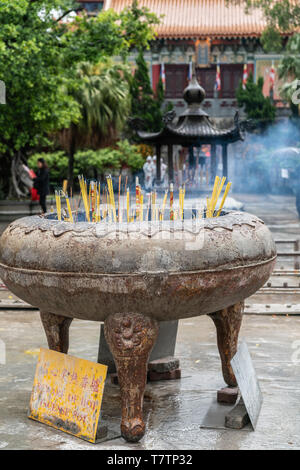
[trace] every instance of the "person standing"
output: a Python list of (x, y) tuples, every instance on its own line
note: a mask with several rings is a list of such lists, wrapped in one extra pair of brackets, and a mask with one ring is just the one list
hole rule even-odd
[(146, 191), (150, 191), (152, 190), (153, 176), (152, 157), (150, 156), (148, 156), (146, 160), (146, 162), (143, 167), (144, 175), (144, 182)]
[(34, 187), (37, 191), (40, 198), (40, 200), (39, 200), (42, 210), (43, 214), (47, 212), (46, 201), (46, 197), (49, 193), (49, 172), (47, 164), (43, 158), (39, 158), (37, 163), (38, 165), (37, 175), (34, 179), (33, 177)]
[(156, 181), (157, 175), (157, 163), (156, 165), (157, 158), (155, 154), (152, 158), (152, 184)]

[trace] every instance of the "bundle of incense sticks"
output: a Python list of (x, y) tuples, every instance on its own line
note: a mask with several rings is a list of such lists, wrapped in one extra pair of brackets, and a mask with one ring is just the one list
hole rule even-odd
[[(128, 223), (144, 220), (144, 196), (138, 178), (136, 178), (135, 187), (135, 208), (131, 206), (131, 199), (130, 190), (127, 186), (127, 176), (123, 191), (123, 208), (121, 208), (122, 184), (122, 178), (120, 174), (118, 181), (118, 192), (117, 207), (115, 200), (112, 177), (107, 175), (106, 183), (103, 188), (102, 205), (101, 202), (101, 187), (100, 183), (94, 180), (88, 182), (83, 176), (79, 176), (80, 194), (77, 206), (76, 211), (72, 211), (72, 205), (69, 197), (66, 191), (56, 190), (55, 192), (57, 215), (57, 220), (64, 220), (72, 223), (78, 220), (79, 209), (81, 200), (83, 201), (86, 221), (95, 223), (99, 223), (103, 220), (107, 222), (122, 222), (122, 214), (125, 209), (125, 219)], [(178, 206), (175, 205), (174, 196), (174, 186), (171, 182), (169, 190), (165, 190), (162, 205), (158, 205), (158, 201), (157, 194), (155, 190), (148, 195), (145, 220), (159, 221), (163, 221), (165, 217), (165, 211), (169, 193), (169, 221), (184, 220), (185, 192), (185, 186), (180, 186), (179, 191), (179, 202)], [(221, 178), (216, 176), (213, 189), (211, 196), (206, 198), (206, 210), (203, 203), (199, 210), (195, 205), (193, 211), (193, 218), (202, 218), (205, 213), (206, 218), (219, 217), (223, 208), (231, 186), (231, 182), (227, 183), (219, 206), (217, 205), (226, 181), (225, 177)], [(67, 210), (62, 215), (62, 198), (65, 198), (66, 206)], [(126, 210), (124, 206), (126, 200)]]
[(108, 176), (107, 178), (107, 182), (109, 197), (110, 205), (112, 210), (114, 223), (115, 222), (117, 222), (116, 209), (115, 201), (114, 196), (113, 185), (111, 176)]
[(215, 180), (212, 194), (211, 198), (207, 198), (207, 205), (206, 216), (209, 217), (216, 217), (220, 216), (222, 210), (226, 199), (230, 189), (232, 183), (230, 182), (227, 183), (221, 203), (218, 210), (216, 214), (215, 215), (215, 210), (221, 193), (227, 177), (223, 177), (222, 179), (218, 176), (216, 176)]
[(173, 221), (174, 219), (174, 211), (173, 207), (174, 203), (174, 187), (172, 182), (170, 185), (170, 220)]
[(60, 191), (55, 190), (56, 205), (57, 213), (57, 217), (60, 222), (61, 220), (61, 200)]
[(143, 198), (141, 190), (141, 186), (139, 184), (139, 180), (137, 176), (136, 178), (136, 220), (141, 221), (143, 220), (143, 213), (142, 200)]
[(89, 200), (87, 193), (87, 183), (82, 176), (79, 175), (78, 177), (80, 186), (81, 194), (84, 205), (86, 216), (87, 221), (90, 221), (90, 217)]

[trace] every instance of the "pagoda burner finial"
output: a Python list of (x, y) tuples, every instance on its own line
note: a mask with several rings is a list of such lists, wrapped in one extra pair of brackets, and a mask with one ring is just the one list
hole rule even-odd
[(192, 104), (196, 104), (198, 105), (202, 103), (205, 98), (205, 91), (200, 85), (196, 77), (196, 69), (195, 62), (193, 62), (192, 67), (192, 78), (189, 84), (185, 89), (183, 93), (183, 97), (187, 104), (192, 105)]

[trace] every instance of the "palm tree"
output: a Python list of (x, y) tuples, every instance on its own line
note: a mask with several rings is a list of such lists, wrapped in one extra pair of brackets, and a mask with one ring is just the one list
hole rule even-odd
[(73, 185), (73, 176), (74, 154), (78, 148), (87, 148), (98, 149), (111, 144), (115, 142), (120, 131), (124, 125), (130, 112), (131, 106), (131, 101), (129, 87), (129, 82), (131, 77), (129, 65), (119, 64), (110, 59), (106, 59), (95, 65), (87, 62), (80, 63), (76, 70), (76, 85), (72, 91), (71, 94), (78, 104), (81, 112), (81, 118), (78, 123), (73, 123), (69, 129), (65, 129), (60, 135), (61, 142), (68, 152), (69, 156), (69, 165), (68, 176), (69, 186)]
[(293, 103), (293, 99), (292, 98), (295, 91), (299, 88), (300, 72), (300, 34), (295, 34), (289, 39), (286, 50), (286, 54), (283, 58), (280, 64), (279, 69), (279, 77), (287, 80), (287, 82), (282, 86), (281, 91), (282, 96), (286, 98), (290, 103), (293, 114), (298, 115), (298, 104)]

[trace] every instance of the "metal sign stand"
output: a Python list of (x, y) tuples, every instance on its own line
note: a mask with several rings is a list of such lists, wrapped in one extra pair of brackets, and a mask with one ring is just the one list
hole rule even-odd
[(238, 384), (239, 392), (239, 397), (236, 404), (232, 406), (225, 404), (218, 403), (216, 399), (213, 400), (200, 426), (201, 428), (216, 429), (224, 429), (228, 428), (248, 431), (255, 430), (261, 409), (263, 398), (248, 348), (244, 341), (240, 344), (236, 354), (231, 361), (232, 367)]

